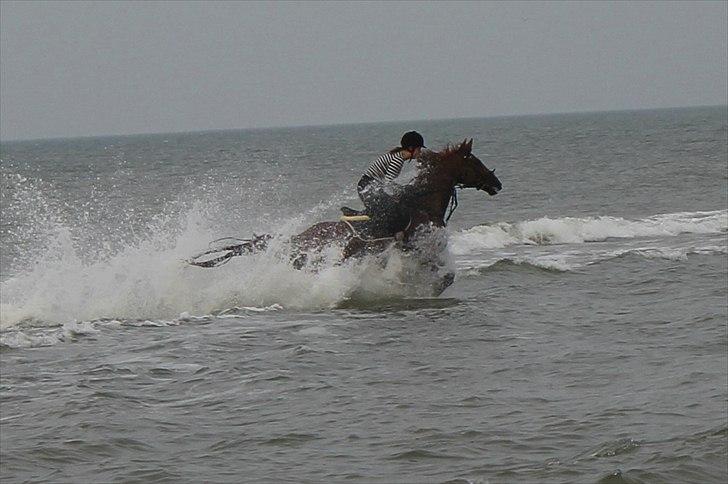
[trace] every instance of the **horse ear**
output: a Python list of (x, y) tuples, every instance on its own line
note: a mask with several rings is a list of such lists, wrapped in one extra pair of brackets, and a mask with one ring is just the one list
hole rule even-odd
[(471, 138), (467, 145), (467, 149), (469, 153), (470, 152), (472, 151), (473, 138)]
[(467, 153), (468, 149), (467, 146), (467, 138), (465, 138), (460, 145), (458, 149), (458, 152), (463, 153)]

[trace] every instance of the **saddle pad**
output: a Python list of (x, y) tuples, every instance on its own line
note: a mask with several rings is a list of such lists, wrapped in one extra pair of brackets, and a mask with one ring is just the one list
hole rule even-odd
[(347, 216), (343, 215), (340, 217), (340, 221), (345, 222), (349, 222), (354, 221), (352, 222), (369, 221), (370, 219), (371, 218), (367, 215), (361, 215)]

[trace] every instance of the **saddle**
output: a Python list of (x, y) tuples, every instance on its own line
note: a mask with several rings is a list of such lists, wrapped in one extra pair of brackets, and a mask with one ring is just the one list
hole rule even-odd
[(369, 215), (364, 211), (360, 211), (344, 206), (340, 208), (342, 215), (340, 221), (366, 221), (370, 219)]
[(397, 232), (401, 232), (409, 226), (410, 220), (409, 213), (405, 216), (402, 214), (371, 214), (365, 211), (360, 211), (345, 206), (341, 208), (342, 215), (340, 221), (347, 223), (357, 235), (359, 237), (366, 240), (388, 238), (393, 238)]

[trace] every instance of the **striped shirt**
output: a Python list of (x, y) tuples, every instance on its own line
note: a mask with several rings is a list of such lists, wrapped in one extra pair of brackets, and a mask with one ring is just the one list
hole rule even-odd
[(374, 160), (364, 174), (381, 182), (389, 182), (395, 179), (401, 172), (405, 160), (401, 156), (399, 153), (386, 153)]

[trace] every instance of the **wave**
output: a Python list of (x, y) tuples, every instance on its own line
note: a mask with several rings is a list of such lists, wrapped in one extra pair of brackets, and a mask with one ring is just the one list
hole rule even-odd
[(552, 254), (526, 254), (517, 256), (497, 254), (493, 257), (484, 259), (463, 259), (457, 265), (460, 276), (478, 276), (491, 272), (518, 270), (552, 272), (557, 273), (574, 271), (586, 266), (603, 263), (612, 260), (633, 257), (678, 261), (686, 261), (690, 255), (717, 255), (728, 254), (728, 246), (709, 245), (702, 247), (646, 247), (622, 249), (618, 250), (574, 251)]
[[(205, 269), (190, 266), (183, 261), (204, 247), (209, 240), (219, 238), (220, 219), (209, 218), (221, 202), (211, 195), (170, 216), (162, 212), (155, 222), (145, 227), (144, 235), (122, 240), (112, 248), (105, 246), (108, 234), (90, 232), (88, 226), (70, 223), (40, 194), (46, 191), (27, 183), (27, 202), (18, 207), (42, 205), (43, 211), (32, 212), (38, 217), (25, 224), (44, 228), (31, 234), (33, 243), (16, 243), (13, 250), (24, 249), (17, 259), (27, 263), (0, 282), (0, 331), (15, 327), (54, 328), (64, 324), (80, 324), (112, 319), (164, 325), (211, 316), (239, 317), (268, 311), (326, 309), (362, 305), (361, 301), (388, 301), (393, 299), (430, 297), (433, 273), (421, 270), (416, 261), (393, 251), (386, 259), (366, 259), (339, 265), (339, 248), (333, 247), (321, 254), (317, 270), (293, 270), (285, 254), (285, 241), (341, 202), (342, 193), (296, 217), (252, 221), (248, 226), (280, 234), (263, 254), (235, 258), (221, 268)], [(554, 218), (476, 226), (451, 235), (447, 245), (453, 260), (446, 253), (441, 269), (448, 272), (455, 266), (463, 276), (502, 263), (562, 272), (587, 263), (632, 253), (647, 257), (684, 257), (685, 252), (668, 253), (664, 248), (632, 248), (600, 253), (595, 259), (593, 251), (587, 259), (563, 250), (555, 254), (494, 253), (482, 258), (482, 252), (516, 245), (535, 247), (600, 240), (695, 233), (708, 234), (725, 232), (728, 228), (728, 210), (666, 214), (632, 221), (616, 217)], [(686, 249), (696, 251), (725, 250), (723, 245)]]
[(545, 217), (534, 220), (510, 223), (503, 222), (476, 226), (452, 235), (448, 246), (454, 255), (463, 255), (489, 249), (493, 249), (516, 245), (545, 245), (568, 244), (603, 241), (616, 238), (632, 238), (656, 236), (674, 236), (685, 233), (704, 234), (716, 234), (728, 231), (728, 210), (685, 212), (658, 215), (639, 220), (628, 220), (623, 218), (607, 216), (576, 218), (572, 217), (556, 218)]
[(678, 261), (687, 260), (689, 255), (715, 255), (728, 254), (728, 246), (707, 245), (702, 247), (647, 247), (621, 250), (611, 253), (611, 258), (621, 258), (633, 256), (637, 256), (649, 259), (662, 259)]
[(555, 257), (547, 258), (507, 257), (486, 261), (479, 264), (473, 261), (469, 261), (469, 264), (460, 268), (460, 275), (465, 277), (478, 276), (488, 273), (505, 271), (508, 272), (517, 271), (532, 272), (559, 273), (568, 272), (574, 269), (574, 265), (568, 264), (565, 260)]

